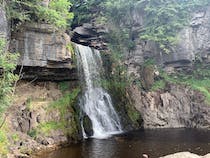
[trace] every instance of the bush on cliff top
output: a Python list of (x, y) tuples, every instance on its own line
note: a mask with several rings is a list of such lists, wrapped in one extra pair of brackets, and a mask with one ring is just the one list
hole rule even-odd
[(48, 6), (45, 6), (42, 1), (43, 0), (10, 0), (8, 3), (8, 14), (12, 21), (12, 24), (16, 26), (17, 25), (21, 23), (29, 21), (29, 22), (33, 21), (38, 22), (43, 22), (55, 25), (56, 27), (65, 29), (68, 25), (70, 20), (73, 19), (73, 13), (69, 12), (69, 10), (72, 4), (67, 0), (52, 0), (50, 1)]

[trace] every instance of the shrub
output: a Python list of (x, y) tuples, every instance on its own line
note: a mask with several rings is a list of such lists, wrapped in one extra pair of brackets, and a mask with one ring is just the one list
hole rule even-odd
[(15, 26), (20, 23), (23, 23), (29, 21), (29, 22), (33, 21), (38, 22), (43, 22), (47, 23), (52, 24), (59, 28), (66, 28), (68, 25), (71, 19), (73, 19), (73, 13), (69, 12), (70, 6), (71, 8), (71, 3), (67, 0), (51, 0), (48, 7), (42, 5), (42, 4), (41, 0), (10, 0), (8, 6), (8, 13), (10, 18)]
[(14, 90), (13, 83), (18, 80), (18, 76), (12, 73), (15, 70), (18, 57), (18, 54), (14, 54), (7, 52), (4, 50), (5, 46), (5, 41), (1, 39), (0, 40), (0, 68), (2, 72), (2, 74), (0, 74), (0, 115), (1, 117), (1, 113), (10, 105), (12, 98)]

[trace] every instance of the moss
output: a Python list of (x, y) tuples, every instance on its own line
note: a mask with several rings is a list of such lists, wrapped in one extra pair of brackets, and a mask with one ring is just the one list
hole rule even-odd
[(32, 109), (32, 103), (31, 105), (32, 102), (32, 98), (27, 98), (26, 102), (26, 106), (29, 110)]
[(210, 79), (196, 80), (190, 79), (192, 80), (188, 80), (183, 83), (185, 83), (191, 87), (196, 90), (198, 90), (203, 93), (206, 97), (206, 103), (210, 104)]
[(65, 82), (60, 82), (59, 84), (59, 88), (63, 93), (69, 89), (69, 85), (68, 82), (63, 81)]
[(137, 111), (133, 105), (127, 105), (126, 107), (128, 116), (132, 122), (132, 125), (136, 128), (138, 128), (141, 124), (141, 119), (142, 121), (140, 113)]
[(16, 142), (18, 142), (20, 139), (19, 135), (15, 133), (13, 135), (12, 133), (12, 137), (11, 135), (13, 141)]
[(8, 135), (8, 130), (6, 125), (4, 124), (2, 128), (0, 130), (0, 157), (5, 157), (8, 152), (9, 152), (8, 150), (9, 142), (8, 137), (7, 133)]
[(35, 129), (30, 130), (27, 134), (31, 137), (34, 138), (37, 136), (37, 130)]
[(71, 55), (74, 56), (74, 54), (75, 50), (73, 45), (74, 44), (70, 43), (69, 44), (68, 43), (66, 47), (69, 52), (71, 52)]
[(203, 93), (203, 95), (205, 95), (207, 104), (210, 104), (210, 78), (209, 80), (210, 74), (210, 70), (207, 68), (199, 69), (201, 68), (196, 68), (189, 74), (183, 72), (172, 75), (168, 75), (167, 73), (161, 72), (160, 77), (162, 79), (160, 79), (156, 81), (155, 82), (150, 90), (154, 90), (163, 89), (165, 88), (166, 83), (171, 83), (187, 85), (188, 86), (195, 90), (197, 90)]
[(49, 136), (51, 132), (52, 131), (58, 129), (62, 129), (63, 127), (63, 123), (61, 122), (49, 121), (51, 122), (46, 122), (39, 125), (36, 129), (34, 133), (35, 135), (38, 134), (42, 134), (46, 136)]
[(63, 118), (67, 111), (68, 108), (72, 113), (74, 111), (72, 111), (73, 109), (72, 108), (75, 103), (77, 100), (78, 95), (80, 91), (80, 90), (81, 89), (77, 88), (72, 91), (72, 92), (64, 94), (64, 96), (58, 100), (52, 103), (49, 107), (49, 109), (58, 109), (60, 112), (62, 118)]
[[(76, 137), (77, 133), (78, 135), (79, 114), (75, 109), (74, 105), (76, 104), (78, 95), (79, 95), (80, 89), (81, 88), (77, 88), (73, 90), (72, 91), (72, 92), (64, 94), (64, 96), (58, 100), (52, 103), (48, 108), (49, 112), (54, 109), (58, 109), (60, 114), (60, 121), (58, 122), (50, 122), (43, 124), (40, 128), (44, 133), (48, 133), (51, 130), (62, 129), (65, 134), (71, 137)], [(71, 113), (71, 116), (68, 115), (70, 115)], [(67, 117), (68, 116), (68, 119)]]
[(166, 82), (162, 80), (157, 80), (159, 81), (155, 81), (151, 89), (152, 91), (161, 90), (159, 89), (164, 89), (166, 85)]

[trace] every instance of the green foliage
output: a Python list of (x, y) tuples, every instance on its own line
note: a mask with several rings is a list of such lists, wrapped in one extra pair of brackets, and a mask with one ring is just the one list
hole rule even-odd
[(18, 142), (20, 139), (19, 135), (17, 133), (13, 133), (15, 134), (11, 134), (13, 135), (11, 136), (13, 141), (16, 142)]
[(75, 15), (74, 21), (73, 22), (73, 26), (77, 26), (89, 21), (90, 21), (95, 17), (100, 14), (100, 10), (102, 9), (101, 7), (101, 3), (104, 3), (100, 0), (79, 0), (81, 1), (75, 0), (71, 0), (72, 4), (73, 4), (72, 9)]
[(157, 81), (153, 84), (153, 85), (151, 89), (153, 91), (160, 90), (165, 88), (166, 82), (163, 80), (159, 80)]
[(192, 10), (197, 8), (201, 6), (205, 6), (210, 2), (207, 0), (193, 0), (195, 1), (188, 0), (182, 1), (184, 0), (173, 0), (169, 1), (161, 0), (160, 1), (154, 0), (140, 0), (138, 3), (139, 7), (144, 10), (145, 14), (145, 19), (144, 17), (145, 23), (144, 29), (140, 35), (140, 39), (153, 41), (159, 44), (160, 49), (162, 49), (164, 53), (169, 53), (171, 50), (171, 46), (172, 46), (177, 43), (178, 39), (177, 34), (178, 31), (188, 24), (189, 17)]
[(45, 134), (43, 135), (48, 136), (52, 130), (62, 129), (63, 127), (62, 122), (58, 122), (52, 121), (51, 122), (47, 122), (40, 124), (39, 125), (36, 129), (37, 130), (32, 130), (29, 134), (30, 136), (35, 137), (38, 135), (36, 134)]
[[(0, 130), (0, 157), (4, 157), (2, 158), (6, 157), (6, 156), (9, 151), (9, 147), (8, 149), (9, 145), (8, 132), (8, 127), (4, 124)], [(0, 121), (2, 122), (1, 118)]]
[(129, 51), (135, 48), (135, 42), (133, 41), (137, 35), (137, 32), (134, 31), (135, 21), (133, 18), (133, 13), (134, 9), (141, 11), (144, 16), (144, 26), (140, 34), (140, 38), (143, 40), (148, 40), (156, 42), (161, 50), (166, 53), (170, 52), (173, 45), (177, 43), (179, 39), (177, 36), (178, 31), (184, 27), (189, 24), (190, 15), (194, 9), (198, 9), (205, 6), (210, 3), (209, 0), (158, 0), (109, 0), (101, 1), (97, 0), (83, 1), (85, 0), (79, 1), (74, 0), (74, 9), (77, 12), (75, 18), (75, 24), (79, 25), (83, 22), (87, 22), (96, 17), (96, 23), (101, 23), (108, 26), (111, 24), (109, 36), (107, 38), (109, 42), (115, 47), (121, 47), (125, 48)]
[(2, 72), (2, 73), (0, 76), (0, 114), (10, 105), (12, 98), (14, 89), (13, 84), (14, 82), (18, 80), (18, 76), (12, 73), (15, 70), (18, 57), (18, 54), (14, 54), (4, 51), (5, 47), (5, 41), (1, 39), (0, 40), (0, 68)]
[(69, 85), (68, 82), (60, 82), (59, 85), (59, 89), (63, 92), (67, 91), (69, 89)]
[[(58, 110), (59, 112), (60, 120), (56, 121), (50, 121), (41, 123), (34, 129), (28, 132), (28, 135), (34, 138), (35, 138), (39, 135), (50, 136), (53, 131), (57, 130), (61, 130), (66, 134), (74, 138), (77, 135), (78, 131), (78, 121), (80, 120), (77, 120), (76, 112), (74, 110), (74, 104), (76, 103), (78, 95), (80, 91), (80, 90), (78, 87), (70, 92), (66, 93), (63, 97), (49, 105), (49, 106), (46, 110), (50, 113), (51, 111)], [(67, 83), (63, 82), (64, 83), (60, 83), (60, 87), (63, 91), (63, 93), (64, 93), (67, 87)], [(67, 114), (68, 115), (72, 113), (72, 117), (70, 118), (66, 118)]]
[(7, 136), (5, 131), (1, 130), (0, 131), (0, 156), (6, 155), (8, 152), (7, 145), (8, 147), (8, 141)]
[(187, 85), (188, 86), (195, 90), (197, 90), (203, 93), (206, 97), (206, 101), (209, 105), (210, 103), (210, 70), (207, 66), (207, 68), (195, 67), (192, 73), (188, 74), (189, 73), (182, 72), (171, 75), (169, 75), (163, 72), (161, 72), (161, 79), (157, 80), (154, 84), (151, 90), (153, 90), (164, 89), (166, 84), (167, 83), (171, 83)]
[(140, 122), (141, 122), (141, 117), (140, 112), (136, 110), (134, 106), (130, 105), (127, 105), (126, 109), (127, 108), (128, 117), (131, 119), (132, 123), (134, 123), (134, 126), (138, 127)]
[[(58, 109), (60, 109), (62, 114), (63, 112), (65, 113), (66, 108), (69, 106), (73, 106), (77, 98), (80, 91), (80, 90), (81, 89), (77, 88), (73, 90), (72, 91), (72, 92), (66, 94), (65, 93), (63, 97), (56, 101), (51, 104), (50, 107)], [(66, 85), (64, 84), (65, 85), (64, 88), (66, 88)]]
[[(80, 92), (80, 88), (76, 88), (70, 92), (66, 93), (62, 98), (57, 101), (56, 101), (49, 106), (49, 110), (58, 109), (60, 113), (61, 119), (57, 125), (60, 128), (67, 134), (72, 137), (76, 137), (76, 136), (78, 132), (77, 130), (78, 130), (79, 119), (78, 117), (79, 115), (75, 109), (75, 105), (77, 101), (78, 96)], [(69, 113), (73, 114), (73, 116), (70, 120), (66, 120), (66, 115)], [(49, 126), (52, 127), (54, 126)]]
[(59, 28), (65, 28), (68, 26), (69, 20), (73, 19), (73, 13), (69, 12), (69, 10), (72, 4), (67, 0), (51, 0), (48, 7), (43, 5), (41, 0), (10, 0), (8, 6), (8, 12), (9, 16), (13, 22), (13, 25), (17, 25), (17, 24), (29, 21), (42, 22), (52, 24)]

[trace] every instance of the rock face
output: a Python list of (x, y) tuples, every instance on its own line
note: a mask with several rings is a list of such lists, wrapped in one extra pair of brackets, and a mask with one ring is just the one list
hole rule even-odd
[(89, 23), (86, 23), (81, 26), (75, 28), (72, 33), (72, 40), (73, 42), (88, 46), (93, 47), (96, 49), (103, 50), (107, 49), (107, 44), (105, 43), (103, 35), (108, 32), (107, 31), (103, 26), (98, 26), (100, 25), (95, 26), (93, 22), (93, 24)]
[(6, 12), (4, 8), (5, 7), (0, 6), (0, 18), (1, 16), (0, 21), (0, 38), (6, 38), (7, 40), (8, 36), (8, 30), (9, 32), (8, 27), (8, 22), (6, 16)]
[[(177, 45), (173, 48), (171, 53), (167, 54), (162, 52), (158, 48), (156, 43), (149, 41), (141, 41), (138, 36), (134, 36), (134, 41), (136, 44), (136, 49), (127, 53), (127, 59), (125, 63), (128, 67), (128, 73), (133, 75), (137, 78), (140, 71), (140, 67), (145, 60), (149, 58), (154, 58), (159, 64), (163, 66), (174, 67), (185, 67), (191, 66), (193, 61), (197, 59), (201, 59), (206, 62), (210, 62), (210, 30), (209, 26), (210, 18), (210, 6), (205, 9), (192, 13), (192, 18), (189, 26), (187, 26), (179, 32), (178, 37), (179, 35), (179, 41)], [(134, 34), (137, 35), (140, 33), (141, 28), (143, 28), (143, 15), (142, 11), (137, 8), (135, 8), (132, 12), (133, 21), (136, 23), (133, 26)], [(126, 27), (126, 24), (122, 24), (122, 25)]]
[(136, 109), (140, 112), (143, 120), (144, 120), (143, 124), (144, 128), (179, 128), (183, 127), (192, 128), (206, 128), (210, 129), (210, 107), (205, 104), (205, 98), (200, 92), (192, 90), (187, 87), (183, 86), (172, 85), (168, 85), (167, 90), (163, 91), (151, 92), (145, 93), (147, 92), (140, 92), (137, 87), (132, 87), (130, 91), (131, 96), (134, 100)]
[[(36, 153), (41, 150), (42, 151), (56, 148), (60, 145), (66, 145), (73, 142), (78, 141), (82, 137), (80, 132), (79, 125), (75, 117), (76, 115), (74, 110), (70, 105), (66, 107), (61, 107), (64, 109), (58, 109), (62, 106), (54, 106), (52, 105), (58, 103), (63, 96), (64, 95), (59, 88), (58, 83), (52, 82), (37, 82), (29, 83), (26, 81), (19, 81), (16, 90), (16, 95), (14, 99), (14, 105), (8, 109), (8, 115), (6, 123), (9, 129), (8, 131), (8, 135), (10, 143), (11, 152), (17, 156), (24, 154), (30, 155), (32, 153)], [(16, 135), (16, 140), (11, 136)]]
[(66, 33), (60, 32), (54, 28), (50, 25), (44, 24), (28, 24), (21, 27), (23, 28), (12, 34), (12, 36), (10, 48), (12, 52), (19, 52), (21, 56), (18, 64), (20, 70), (23, 65), (23, 79), (32, 79), (36, 78), (40, 79), (59, 80), (66, 80), (75, 78), (75, 75), (73, 74), (72, 57), (70, 38)]
[(210, 23), (210, 7), (206, 7), (208, 8), (205, 10), (201, 10), (194, 13), (193, 14), (193, 18), (191, 19), (190, 26), (187, 27), (182, 30), (179, 34), (180, 40), (178, 44), (175, 48), (173, 53), (168, 55), (164, 55), (164, 63), (168, 64), (176, 62), (180, 62), (185, 61), (189, 63), (196, 59), (196, 58), (200, 58), (205, 60), (208, 62), (210, 62), (210, 34), (209, 21)]

